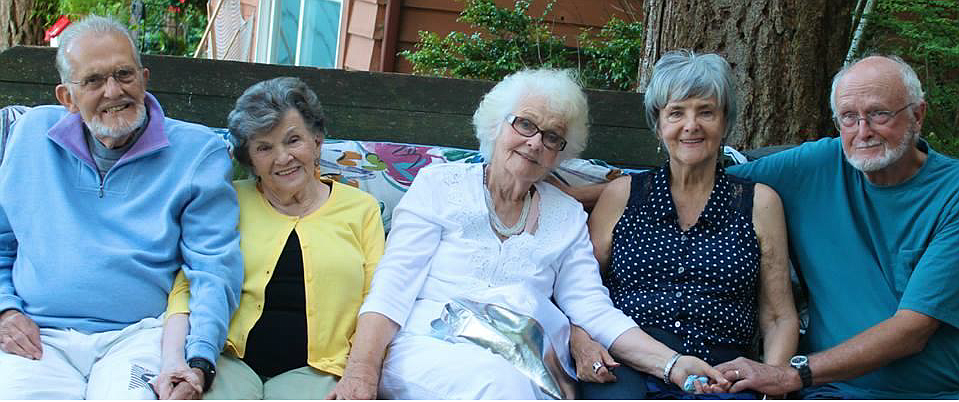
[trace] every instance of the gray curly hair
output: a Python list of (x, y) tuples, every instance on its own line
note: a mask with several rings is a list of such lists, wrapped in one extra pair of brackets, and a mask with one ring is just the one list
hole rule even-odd
[(234, 109), (228, 114), (228, 127), (235, 150), (234, 155), (241, 164), (247, 167), (252, 166), (248, 148), (250, 140), (256, 136), (270, 131), (278, 124), (288, 110), (295, 110), (299, 112), (310, 133), (321, 138), (325, 135), (323, 110), (317, 96), (301, 79), (292, 77), (280, 77), (257, 83), (248, 88), (237, 100)]

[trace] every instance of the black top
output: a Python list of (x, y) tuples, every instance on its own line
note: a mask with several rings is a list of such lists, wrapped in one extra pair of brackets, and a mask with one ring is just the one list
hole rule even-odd
[(266, 287), (263, 313), (249, 333), (243, 359), (259, 376), (272, 377), (287, 371), (307, 366), (307, 331), (304, 271), (302, 253), (297, 233), (293, 229), (279, 258), (272, 276)]
[(721, 363), (728, 355), (710, 357), (713, 351), (735, 349), (743, 356), (751, 349), (757, 326), (760, 251), (752, 220), (753, 183), (725, 174), (722, 168), (717, 168), (715, 184), (703, 211), (695, 224), (686, 231), (680, 231), (676, 209), (670, 190), (670, 174), (668, 165), (656, 171), (632, 176), (630, 197), (623, 215), (614, 228), (609, 275), (606, 279), (614, 306), (633, 318), (640, 327), (661, 329), (678, 336), (682, 344), (678, 352), (699, 357), (712, 364)]

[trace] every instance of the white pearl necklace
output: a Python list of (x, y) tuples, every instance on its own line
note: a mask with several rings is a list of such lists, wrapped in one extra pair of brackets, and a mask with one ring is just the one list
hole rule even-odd
[(496, 214), (490, 192), (487, 186), (487, 175), (486, 168), (484, 165), (484, 173), (483, 188), (490, 221), (494, 229), (500, 236), (509, 237), (522, 233), (525, 229), (531, 205), (532, 196), (529, 190), (524, 198), (524, 202), (520, 217), (514, 225), (510, 226), (505, 225)]

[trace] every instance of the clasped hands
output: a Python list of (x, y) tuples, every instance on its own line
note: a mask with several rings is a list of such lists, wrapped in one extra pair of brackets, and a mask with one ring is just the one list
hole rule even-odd
[(194, 400), (202, 398), (204, 383), (204, 375), (202, 371), (198, 369), (189, 367), (183, 362), (172, 368), (164, 368), (162, 371), (151, 384), (153, 386), (159, 400)]

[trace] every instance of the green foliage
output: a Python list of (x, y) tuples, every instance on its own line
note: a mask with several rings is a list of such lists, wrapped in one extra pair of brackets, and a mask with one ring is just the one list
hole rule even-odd
[(140, 33), (139, 42), (141, 53), (186, 56), (191, 56), (199, 43), (207, 23), (207, 19), (204, 0), (143, 0), (144, 10), (144, 20), (131, 24), (131, 0), (59, 0), (59, 13), (69, 15), (78, 18), (84, 15), (91, 14), (110, 16), (127, 25), (132, 30)]
[(142, 35), (141, 51), (146, 54), (157, 54), (181, 56), (192, 56), (207, 25), (206, 6), (196, 1), (175, 1), (176, 5), (171, 5), (171, 0), (144, 0), (144, 6), (146, 10), (144, 21), (140, 24), (135, 24), (130, 28), (140, 31)]
[(105, 16), (110, 16), (120, 21), (125, 21), (129, 20), (130, 14), (130, 0), (60, 0), (60, 13), (77, 17), (89, 14), (95, 14)]
[(606, 89), (629, 89), (635, 81), (641, 47), (642, 24), (635, 22), (625, 22), (615, 19), (606, 24), (596, 36), (585, 30), (579, 37), (579, 50), (565, 47), (565, 37), (555, 35), (546, 16), (550, 12), (555, 1), (548, 2), (544, 13), (539, 16), (527, 15), (531, 2), (526, 0), (517, 0), (512, 8), (499, 8), (490, 0), (468, 0), (458, 20), (468, 24), (478, 32), (470, 34), (453, 31), (443, 38), (432, 32), (420, 31), (420, 41), (414, 51), (404, 51), (399, 53), (413, 64), (414, 73), (461, 78), (499, 80), (507, 75), (525, 68), (548, 67), (577, 69), (585, 86)]
[(27, 25), (36, 25), (42, 27), (45, 29), (53, 25), (59, 17), (59, 0), (37, 0), (35, 3), (29, 19), (32, 22)]
[(928, 106), (924, 127), (925, 137), (936, 150), (959, 157), (959, 134), (956, 130), (959, 125), (959, 0), (880, 0), (863, 39), (864, 45), (862, 54), (878, 53), (899, 55), (913, 66), (922, 82)]

